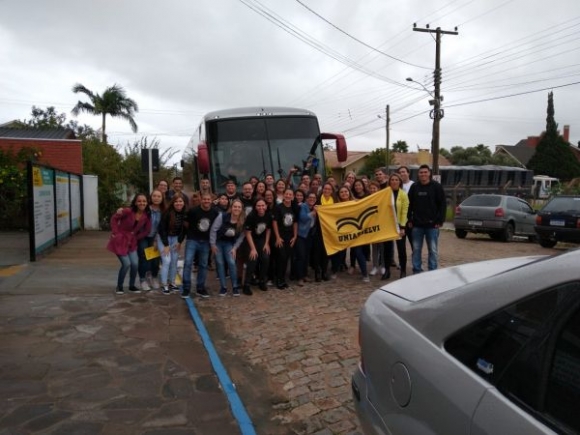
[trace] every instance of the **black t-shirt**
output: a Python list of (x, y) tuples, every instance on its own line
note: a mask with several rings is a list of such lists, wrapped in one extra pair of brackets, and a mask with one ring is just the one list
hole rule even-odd
[(293, 224), (298, 222), (299, 210), (297, 205), (293, 203), (288, 207), (281, 203), (275, 207), (274, 212), (274, 218), (277, 222), (279, 235), (284, 238), (289, 237), (291, 238), (294, 234), (293, 228)]
[(187, 212), (186, 222), (188, 223), (187, 234), (187, 239), (202, 240), (209, 241), (210, 229), (219, 212), (212, 207), (208, 210), (203, 210), (201, 206), (198, 206), (191, 209)]
[(264, 216), (260, 216), (253, 210), (246, 218), (244, 227), (246, 231), (251, 231), (252, 237), (255, 240), (265, 238), (266, 234), (266, 231), (272, 227), (272, 219), (271, 215), (267, 210)]
[(254, 202), (253, 198), (244, 198), (243, 195), (240, 199), (243, 205), (244, 210), (247, 217), (250, 214), (253, 209), (253, 202)]

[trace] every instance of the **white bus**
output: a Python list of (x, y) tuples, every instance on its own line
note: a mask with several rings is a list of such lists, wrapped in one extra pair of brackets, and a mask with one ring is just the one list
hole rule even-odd
[(271, 174), (276, 178), (285, 178), (290, 168), (295, 167), (299, 168), (296, 177), (303, 173), (313, 174), (320, 173), (325, 179), (326, 171), (322, 141), (330, 140), (334, 141), (339, 162), (346, 161), (347, 153), (346, 142), (342, 134), (320, 133), (317, 117), (312, 112), (301, 109), (282, 107), (248, 107), (210, 112), (204, 116), (189, 143), (182, 159), (184, 185), (186, 191), (199, 190), (199, 180), (204, 177), (209, 178), (213, 193), (224, 192), (225, 181), (232, 179), (239, 186), (253, 176), (263, 179), (266, 174)]

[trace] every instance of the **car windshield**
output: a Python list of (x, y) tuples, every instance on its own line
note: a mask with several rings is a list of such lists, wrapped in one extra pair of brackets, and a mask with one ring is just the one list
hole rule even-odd
[(567, 212), (580, 213), (580, 197), (555, 197), (544, 207), (542, 211), (547, 212)]
[(495, 207), (499, 206), (501, 201), (501, 197), (496, 195), (473, 195), (465, 200), (461, 205), (464, 206), (476, 206), (491, 207)]

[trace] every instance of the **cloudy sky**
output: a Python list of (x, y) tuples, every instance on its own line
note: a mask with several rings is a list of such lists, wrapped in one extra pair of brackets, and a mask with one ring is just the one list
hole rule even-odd
[[(109, 141), (121, 145), (142, 136), (159, 139), (162, 149), (171, 147), (181, 154), (204, 112), (244, 106), (284, 105), (309, 109), (318, 115), (322, 131), (345, 133), (350, 150), (372, 150), (385, 145), (385, 105), (391, 105), (391, 143), (404, 139), (412, 150), (430, 147), (432, 122), (429, 118), (429, 94), (420, 86), (405, 80), (408, 76), (432, 90), (436, 43), (432, 34), (412, 31), (413, 25), (451, 30), (458, 26), (459, 36), (443, 35), (441, 55), (445, 117), (441, 124), (441, 147), (510, 144), (544, 130), (548, 92), (553, 89), (557, 123), (571, 126), (570, 140), (575, 144), (580, 140), (580, 6), (579, 0), (443, 0), (439, 2), (423, 0), (197, 0), (193, 1), (109, 0), (0, 0), (0, 123), (29, 117), (31, 106), (52, 107), (68, 114), (77, 101), (85, 97), (70, 90), (78, 82), (97, 93), (116, 83), (122, 85), (140, 107), (136, 119), (140, 133), (133, 135), (127, 123), (108, 120)], [(82, 116), (79, 121), (99, 128), (99, 118)]]

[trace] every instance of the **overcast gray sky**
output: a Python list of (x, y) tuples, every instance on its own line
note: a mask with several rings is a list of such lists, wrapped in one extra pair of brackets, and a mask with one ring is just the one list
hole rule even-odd
[[(83, 95), (70, 92), (77, 81), (97, 93), (116, 83), (122, 85), (141, 108), (136, 117), (140, 136), (157, 137), (162, 148), (173, 147), (181, 154), (204, 112), (242, 106), (284, 105), (309, 109), (318, 115), (322, 131), (344, 133), (350, 150), (372, 150), (385, 145), (384, 111), (388, 103), (391, 111), (391, 143), (405, 139), (412, 150), (430, 147), (431, 125), (427, 91), (405, 80), (409, 76), (431, 89), (436, 45), (431, 34), (411, 31), (414, 24), (451, 30), (458, 25), (459, 36), (443, 36), (441, 57), (445, 116), (441, 124), (441, 146), (448, 149), (454, 146), (513, 144), (530, 135), (538, 135), (545, 127), (547, 93), (553, 89), (557, 124), (571, 126), (571, 143), (580, 140), (580, 0), (441, 0), (367, 0), (363, 1), (311, 0), (201, 0), (191, 1), (81, 0), (0, 0), (0, 123), (29, 117), (31, 106), (54, 106), (71, 117), (70, 110)], [(108, 120), (109, 141), (122, 144), (135, 138), (126, 122)], [(79, 121), (99, 128), (99, 118), (82, 116)]]

